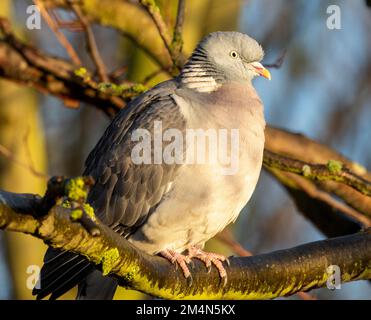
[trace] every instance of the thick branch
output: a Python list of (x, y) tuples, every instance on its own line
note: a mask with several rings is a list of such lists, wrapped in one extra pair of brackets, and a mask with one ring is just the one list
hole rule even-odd
[[(256, 256), (230, 259), (231, 265), (227, 268), (228, 282), (224, 288), (220, 284), (218, 273), (214, 270), (208, 274), (202, 264), (196, 261), (192, 271), (193, 283), (190, 287), (180, 271), (163, 258), (148, 255), (138, 250), (106, 226), (99, 223), (100, 236), (93, 236), (79, 223), (71, 222), (69, 209), (54, 207), (45, 217), (37, 218), (37, 205), (41, 200), (32, 195), (18, 195), (0, 191), (0, 228), (30, 234), (41, 239), (53, 247), (75, 252), (83, 255), (107, 273), (118, 278), (121, 285), (130, 287), (152, 295), (164, 298), (251, 299), (262, 299), (288, 295), (324, 286), (328, 278), (327, 267), (331, 265), (339, 265), (343, 282), (364, 279), (371, 279), (371, 235), (370, 230), (349, 236), (316, 242), (289, 249)], [(110, 260), (108, 256), (116, 258)]]

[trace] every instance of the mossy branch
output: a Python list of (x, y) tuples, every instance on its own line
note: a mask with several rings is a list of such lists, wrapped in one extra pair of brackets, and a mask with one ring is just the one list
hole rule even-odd
[[(162, 257), (149, 255), (137, 249), (127, 241), (97, 220), (93, 223), (99, 230), (98, 234), (89, 232), (86, 227), (71, 217), (71, 209), (61, 205), (54, 206), (46, 213), (39, 204), (46, 203), (45, 199), (32, 195), (16, 194), (0, 191), (0, 228), (5, 230), (23, 232), (39, 238), (52, 247), (74, 252), (83, 255), (105, 274), (117, 278), (121, 286), (127, 286), (154, 296), (165, 298), (196, 299), (268, 299), (325, 286), (329, 276), (327, 269), (330, 265), (340, 266), (342, 282), (366, 279), (371, 279), (371, 229), (352, 235), (307, 244), (293, 248), (256, 256), (230, 259), (230, 265), (227, 269), (228, 281), (225, 287), (221, 285), (218, 273), (213, 269), (209, 274), (200, 262), (195, 261), (192, 271), (193, 282), (190, 286), (180, 271)], [(64, 186), (65, 195), (71, 202), (78, 201), (85, 198), (84, 188), (85, 184), (81, 185), (81, 180), (74, 180), (73, 185), (59, 181), (58, 186)], [(56, 194), (60, 197), (59, 190)]]
[[(179, 33), (179, 30), (175, 30), (174, 35), (172, 40), (170, 31), (165, 22), (162, 16), (159, 8), (154, 0), (138, 0), (141, 4), (146, 10), (152, 19), (157, 28), (163, 42), (171, 58), (174, 69), (172, 72), (175, 76), (178, 73), (181, 67), (181, 63), (178, 62), (181, 48), (181, 33)], [(180, 13), (177, 23), (178, 28), (181, 30), (182, 19), (181, 16), (184, 11), (184, 3), (180, 3)]]
[(321, 181), (325, 181), (329, 180), (339, 182), (347, 185), (355, 189), (365, 195), (371, 198), (371, 182), (357, 175), (343, 165), (340, 161), (334, 160), (329, 160), (326, 165), (320, 164), (312, 164), (275, 153), (265, 149), (263, 164), (268, 167), (298, 174), (312, 180)]

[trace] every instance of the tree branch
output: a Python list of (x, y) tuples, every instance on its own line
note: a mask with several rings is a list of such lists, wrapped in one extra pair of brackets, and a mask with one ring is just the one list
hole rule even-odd
[[(232, 233), (227, 229), (225, 229), (217, 235), (216, 238), (224, 244), (228, 246), (234, 253), (241, 257), (246, 257), (254, 255), (249, 251), (244, 248), (239, 242), (235, 240)], [(298, 292), (297, 294), (301, 299), (306, 300), (316, 300), (316, 298), (305, 292)]]
[(117, 278), (120, 284), (161, 298), (175, 298), (240, 299), (266, 299), (289, 295), (302, 291), (324, 286), (328, 278), (327, 267), (331, 265), (339, 265), (343, 282), (365, 279), (371, 279), (371, 231), (367, 230), (354, 235), (315, 242), (289, 249), (256, 256), (230, 259), (230, 267), (227, 268), (228, 282), (225, 287), (221, 286), (218, 274), (214, 269), (208, 274), (202, 263), (196, 261), (192, 270), (193, 283), (189, 286), (180, 271), (163, 258), (146, 254), (137, 249), (106, 226), (96, 221), (101, 235), (92, 235), (79, 223), (71, 221), (71, 210), (60, 206), (54, 206), (47, 215), (39, 215), (40, 198), (33, 195), (22, 195), (0, 191), (0, 229), (23, 232), (39, 238), (51, 246), (83, 255), (105, 273)]
[[(177, 66), (179, 69), (186, 59), (178, 50), (178, 46), (172, 46), (170, 31), (164, 21), (159, 11), (156, 17), (157, 24), (154, 20), (151, 13), (147, 9), (143, 11), (143, 8), (158, 8), (156, 4), (145, 4), (148, 6), (143, 6), (137, 2), (118, 0), (81, 0), (75, 3), (79, 5), (82, 11), (89, 19), (102, 25), (116, 29), (124, 36), (131, 40), (140, 48), (156, 63), (166, 72), (172, 74), (176, 72)], [(67, 0), (39, 0), (44, 2), (45, 6), (53, 8), (68, 8)], [(181, 18), (176, 25), (181, 27)], [(158, 26), (160, 26), (161, 32), (159, 32)], [(174, 61), (176, 61), (175, 65), (174, 69)]]
[(182, 31), (184, 22), (185, 8), (185, 0), (178, 0), (177, 16), (175, 25), (174, 29), (173, 40), (174, 43), (174, 40), (182, 37)]
[(57, 25), (50, 16), (48, 12), (45, 8), (43, 3), (39, 0), (33, 0), (33, 1), (38, 7), (42, 16), (48, 25), (49, 27), (55, 35), (57, 39), (60, 43), (65, 49), (67, 53), (70, 57), (73, 62), (76, 66), (80, 66), (81, 65), (81, 61), (74, 49), (73, 47), (63, 33), (59, 30)]
[(75, 66), (63, 60), (42, 54), (39, 50), (30, 45), (26, 44), (15, 37), (11, 31), (8, 21), (4, 18), (0, 18), (0, 76), (13, 81), (29, 86), (31, 86), (44, 93), (51, 94), (65, 100), (82, 101), (94, 105), (111, 117), (118, 112), (121, 108), (125, 106), (125, 101), (104, 93), (94, 86), (92, 82), (84, 81), (83, 77), (79, 77), (75, 74), (77, 70)]
[[(177, 60), (178, 53), (173, 50), (172, 41), (169, 30), (162, 16), (159, 8), (154, 1), (150, 0), (138, 0), (146, 10), (151, 17), (157, 28), (163, 42), (167, 50), (170, 57), (171, 57), (172, 61), (174, 67), (178, 68), (180, 67)], [(183, 21), (177, 19), (179, 23)], [(179, 9), (184, 9), (184, 6)], [(176, 73), (179, 70), (175, 70)], [(177, 28), (181, 27), (181, 23), (179, 27)]]
[(184, 62), (183, 58), (181, 54), (183, 46), (183, 42), (182, 33), (184, 21), (185, 11), (185, 0), (178, 0), (178, 4), (176, 21), (174, 29), (172, 42), (171, 45), (176, 61), (181, 60), (180, 64), (181, 66)]
[(304, 161), (293, 159), (289, 157), (277, 154), (268, 150), (265, 150), (264, 155), (264, 165), (281, 170), (298, 174), (312, 180), (324, 181), (329, 180), (339, 182), (347, 185), (355, 189), (365, 195), (371, 198), (371, 182), (368, 181), (357, 175), (347, 168), (340, 162), (335, 160), (329, 160), (327, 165), (317, 164), (312, 164)]
[(93, 61), (97, 69), (97, 72), (101, 81), (105, 82), (109, 82), (105, 65), (97, 47), (96, 41), (91, 27), (88, 20), (83, 14), (79, 6), (71, 2), (71, 7), (78, 18), (85, 32), (86, 38), (87, 49), (90, 54)]
[[(320, 181), (310, 180), (303, 176), (265, 166), (265, 169), (277, 179), (287, 190), (294, 201), (298, 209), (326, 235), (330, 237), (338, 236), (353, 233), (362, 228), (371, 226), (371, 198), (342, 183), (333, 181)], [(267, 126), (266, 131), (266, 147), (265, 158), (269, 151), (301, 160), (307, 163), (328, 163), (329, 159), (334, 159), (342, 163), (364, 179), (370, 180), (371, 176), (366, 170), (358, 164), (349, 160), (330, 148), (301, 135), (292, 133), (279, 129)], [(307, 164), (299, 163), (296, 169), (302, 168)], [(323, 169), (328, 170), (327, 164)], [(271, 160), (266, 158), (265, 163)], [(338, 195), (334, 198), (332, 194)]]

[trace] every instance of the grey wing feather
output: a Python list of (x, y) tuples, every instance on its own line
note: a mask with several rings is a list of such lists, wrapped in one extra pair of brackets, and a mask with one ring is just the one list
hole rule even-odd
[(88, 201), (94, 208), (99, 218), (105, 223), (111, 226), (116, 231), (125, 236), (133, 232), (146, 220), (148, 216), (157, 206), (168, 190), (168, 186), (173, 180), (179, 166), (175, 164), (133, 164), (131, 157), (131, 151), (136, 142), (131, 140), (131, 135), (135, 129), (139, 128), (148, 130), (153, 140), (153, 129), (154, 121), (162, 121), (163, 130), (170, 128), (177, 128), (184, 131), (185, 121), (177, 105), (171, 96), (176, 88), (176, 82), (172, 80), (161, 84), (136, 99), (116, 117), (87, 159), (84, 175), (92, 175), (96, 182), (89, 195)]

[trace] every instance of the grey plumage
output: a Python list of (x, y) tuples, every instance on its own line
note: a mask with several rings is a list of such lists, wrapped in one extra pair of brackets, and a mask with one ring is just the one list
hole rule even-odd
[[(93, 206), (98, 217), (115, 231), (141, 249), (153, 254), (169, 249), (182, 252), (190, 245), (203, 246), (206, 241), (235, 219), (250, 197), (255, 187), (261, 168), (264, 143), (264, 125), (263, 106), (250, 81), (263, 70), (257, 62), (263, 58), (263, 50), (251, 37), (235, 32), (217, 32), (206, 37), (198, 46), (177, 78), (162, 83), (133, 100), (111, 123), (87, 159), (84, 174), (93, 176), (96, 181), (87, 200)], [(154, 121), (162, 121), (163, 130), (175, 128), (184, 133), (187, 129), (238, 129), (240, 136), (238, 159), (240, 164), (238, 172), (228, 176), (219, 174), (220, 164), (207, 165), (191, 164), (134, 164), (130, 155), (136, 143), (131, 136), (136, 129), (142, 128), (150, 131), (153, 142)], [(79, 299), (112, 298), (117, 284), (115, 280), (102, 277), (86, 259), (67, 252), (49, 249), (45, 257), (41, 277), (41, 288), (33, 291), (41, 299), (50, 293), (56, 298), (75, 285), (79, 283)]]

